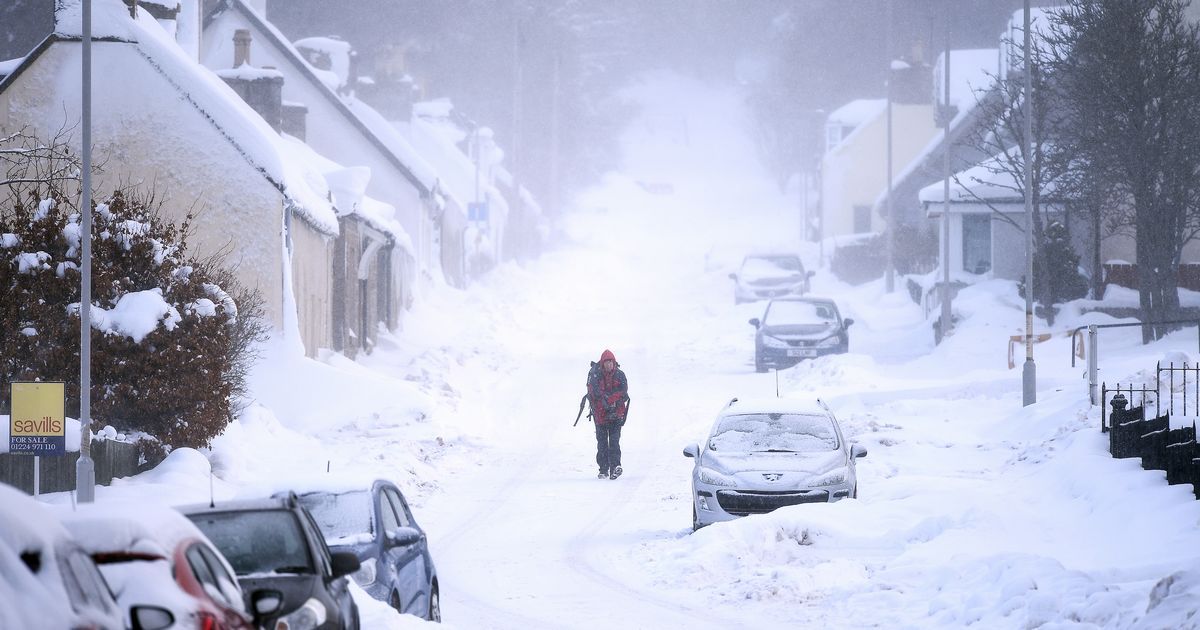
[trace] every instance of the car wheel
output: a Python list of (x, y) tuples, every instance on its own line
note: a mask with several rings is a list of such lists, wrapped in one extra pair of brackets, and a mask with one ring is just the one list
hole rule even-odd
[(851, 493), (850, 498), (855, 499), (857, 499), (857, 484), (855, 484)]
[(760, 355), (756, 354), (755, 359), (755, 369), (757, 373), (764, 373), (768, 371), (767, 366), (763, 362)]
[(433, 584), (430, 595), (427, 620), (439, 623), (441, 622), (440, 599), (439, 591), (437, 586)]
[(397, 592), (393, 591), (389, 598), (389, 606), (396, 610), (399, 613), (403, 614), (402, 606), (401, 601)]
[(692, 526), (693, 532), (698, 531), (702, 526), (698, 520), (696, 508), (693, 502), (692, 511), (693, 521)]
[(351, 611), (351, 623), (347, 626), (352, 630), (361, 630), (360, 615), (357, 605), (354, 605)]

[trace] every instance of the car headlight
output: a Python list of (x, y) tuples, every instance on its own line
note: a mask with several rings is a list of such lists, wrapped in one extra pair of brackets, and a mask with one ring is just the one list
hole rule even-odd
[(826, 473), (813, 478), (810, 481), (811, 485), (816, 486), (829, 486), (840, 485), (846, 483), (848, 472), (847, 468), (838, 468)]
[(706, 484), (711, 485), (727, 487), (736, 487), (736, 483), (733, 479), (707, 468), (700, 468), (698, 474), (699, 481)]
[(354, 581), (362, 587), (366, 587), (376, 581), (377, 577), (377, 560), (374, 558), (369, 558), (361, 563), (360, 569), (352, 575)]
[(787, 342), (769, 335), (762, 335), (762, 342), (763, 346), (773, 348), (787, 348), (788, 346)]
[(310, 598), (299, 608), (277, 620), (274, 626), (275, 630), (313, 630), (327, 622), (327, 613), (324, 605), (318, 599)]
[(841, 341), (840, 337), (835, 335), (822, 340), (817, 343), (815, 346), (825, 348), (838, 346)]

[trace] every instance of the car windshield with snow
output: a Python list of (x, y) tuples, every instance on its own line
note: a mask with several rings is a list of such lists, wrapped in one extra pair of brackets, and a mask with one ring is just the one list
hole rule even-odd
[(690, 444), (682, 453), (693, 460), (692, 491), (693, 529), (743, 516), (770, 512), (781, 507), (809, 503), (825, 503), (858, 496), (855, 459), (866, 455), (866, 449), (857, 444), (847, 445), (835, 417), (824, 403), (790, 399), (741, 400), (734, 398), (719, 415), (702, 447)]
[(181, 511), (206, 535), (228, 560), (236, 574), (239, 584), (249, 599), (245, 605), (267, 628), (319, 628), (324, 630), (358, 628), (358, 610), (351, 597), (346, 576), (359, 569), (359, 562), (351, 552), (331, 553), (318, 526), (292, 493), (267, 499), (234, 501), (179, 507)]

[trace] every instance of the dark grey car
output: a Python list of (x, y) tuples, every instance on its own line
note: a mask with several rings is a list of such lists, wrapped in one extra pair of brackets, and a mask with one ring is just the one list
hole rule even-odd
[(177, 508), (199, 528), (229, 561), (244, 592), (254, 596), (245, 605), (266, 628), (282, 627), (309, 630), (359, 630), (358, 610), (352, 598), (346, 576), (361, 568), (353, 553), (331, 553), (318, 526), (293, 493), (288, 494), (267, 499), (220, 502), (214, 506), (203, 504)]
[(386, 602), (397, 611), (434, 621), (441, 621), (439, 582), (424, 531), (416, 522), (402, 493), (397, 486), (387, 480), (376, 480), (370, 487), (337, 492), (324, 491), (299, 494), (299, 501), (307, 507), (321, 528), (331, 550), (353, 552), (358, 558), (362, 567), (352, 577), (373, 598)]
[(756, 328), (755, 345), (755, 366), (757, 372), (765, 372), (770, 368), (789, 368), (804, 359), (833, 354), (847, 353), (849, 344), (848, 329), (854, 319), (843, 319), (835, 303), (829, 299), (810, 297), (775, 298), (769, 302), (761, 319), (752, 317), (748, 322)]

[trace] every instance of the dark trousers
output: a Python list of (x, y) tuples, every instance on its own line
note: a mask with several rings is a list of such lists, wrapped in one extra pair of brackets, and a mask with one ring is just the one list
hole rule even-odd
[(601, 472), (608, 473), (613, 468), (621, 466), (621, 455), (620, 442), (621, 427), (618, 423), (595, 424), (597, 443), (597, 453), (596, 460)]

